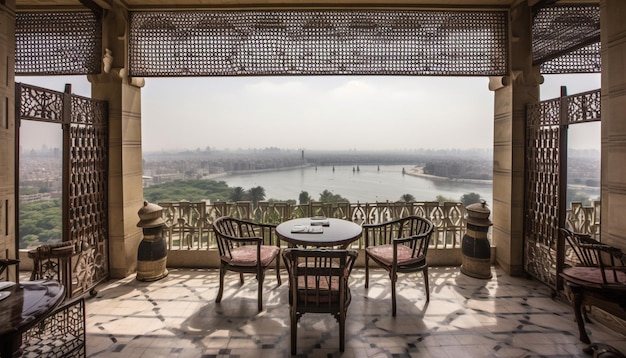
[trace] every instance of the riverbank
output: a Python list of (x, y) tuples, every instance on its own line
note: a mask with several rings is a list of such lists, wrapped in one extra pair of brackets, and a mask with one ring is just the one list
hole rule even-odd
[(288, 167), (262, 169), (246, 170), (231, 171), (219, 173), (204, 175), (201, 179), (217, 179), (233, 175), (242, 175), (258, 173), (265, 173), (285, 171), (302, 168), (306, 168), (312, 166), (311, 164), (305, 164), (301, 165)]
[(427, 174), (425, 174), (422, 166), (414, 166), (414, 167), (406, 171), (405, 170), (405, 174), (412, 176), (424, 178), (435, 181), (440, 181), (455, 182), (477, 184), (492, 185), (494, 181), (490, 180), (470, 179), (444, 177)]

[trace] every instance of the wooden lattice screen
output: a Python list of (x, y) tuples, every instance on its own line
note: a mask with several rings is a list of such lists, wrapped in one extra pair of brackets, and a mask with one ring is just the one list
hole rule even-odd
[(524, 241), (524, 265), (526, 272), (556, 290), (560, 288), (558, 275), (563, 265), (562, 251), (557, 248), (559, 228), (566, 226), (565, 203), (567, 172), (567, 128), (570, 124), (600, 121), (600, 89), (588, 92), (544, 101), (529, 105), (527, 111), (526, 197)]
[(100, 72), (102, 55), (102, 20), (91, 11), (68, 11), (66, 12), (21, 12), (16, 14), (15, 29), (15, 74), (20, 75), (62, 75), (95, 74)]
[(16, 106), (19, 110), (19, 120), (30, 120), (57, 123), (63, 127), (63, 201), (62, 205), (63, 241), (72, 241), (76, 250), (71, 262), (70, 282), (71, 298), (91, 290), (108, 276), (108, 199), (107, 194), (108, 174), (108, 118), (106, 102), (18, 83), (16, 87)]
[(503, 11), (368, 10), (364, 9), (338, 10), (306, 10), (185, 11), (131, 12), (129, 40), (129, 73), (141, 77), (268, 75), (421, 75), (488, 76), (503, 75), (508, 72), (508, 32), (507, 13)]

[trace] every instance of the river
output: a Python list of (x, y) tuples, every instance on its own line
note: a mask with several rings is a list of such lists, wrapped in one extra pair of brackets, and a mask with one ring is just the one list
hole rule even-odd
[(330, 166), (308, 167), (284, 170), (230, 175), (215, 179), (226, 182), (229, 187), (241, 187), (246, 190), (259, 185), (265, 189), (266, 199), (288, 200), (292, 199), (297, 201), (301, 191), (307, 191), (313, 200), (318, 200), (320, 195), (324, 190), (328, 190), (334, 194), (338, 194), (352, 202), (398, 201), (404, 193), (413, 195), (417, 201), (435, 201), (438, 195), (454, 200), (459, 201), (462, 195), (473, 192), (479, 194), (491, 207), (492, 199), (492, 183), (473, 183), (440, 179), (434, 179), (402, 174), (403, 167), (407, 172), (414, 168), (410, 165), (360, 165), (358, 171), (352, 166)]

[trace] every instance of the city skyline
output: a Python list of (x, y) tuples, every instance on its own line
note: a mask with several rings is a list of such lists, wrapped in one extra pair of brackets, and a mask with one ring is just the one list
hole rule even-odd
[[(187, 78), (146, 78), (142, 93), (142, 152), (218, 149), (277, 148), (319, 150), (392, 150), (489, 148), (493, 146), (493, 109), (494, 93), (488, 90), (489, 79), (485, 77), (466, 77), (328, 76), (310, 77), (295, 76), (289, 77), (221, 77)], [(562, 85), (567, 86), (569, 95), (599, 88), (600, 84), (599, 74), (578, 75), (548, 75), (541, 87), (541, 100), (558, 97)], [(60, 146), (61, 126), (23, 121), (21, 132), (21, 143), (23, 150)], [(90, 97), (90, 84), (84, 76), (60, 77), (17, 77), (16, 81), (61, 91), (66, 83), (72, 83), (72, 93)], [(579, 149), (597, 149), (600, 144), (599, 122), (571, 127), (569, 147)]]

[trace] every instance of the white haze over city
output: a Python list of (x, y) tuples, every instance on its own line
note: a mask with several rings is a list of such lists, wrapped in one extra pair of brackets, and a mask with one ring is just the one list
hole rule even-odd
[[(323, 150), (359, 150), (468, 149), (493, 147), (494, 95), (488, 88), (488, 77), (456, 78), (452, 77), (338, 76), (313, 77), (214, 77), (192, 78), (146, 78), (142, 93), (142, 148), (143, 152), (190, 150), (267, 148)], [(547, 75), (541, 89), (541, 100), (559, 97), (560, 86), (567, 86), (568, 95), (600, 88), (600, 74), (579, 75)], [(20, 134), (22, 150), (61, 147), (61, 130), (54, 125), (23, 121)], [(91, 85), (84, 76), (60, 77), (19, 77), (15, 81), (61, 91), (66, 83), (72, 83), (72, 93), (89, 97)], [(598, 122), (571, 127), (569, 140), (570, 148), (583, 149), (598, 149), (600, 145), (600, 127)]]

